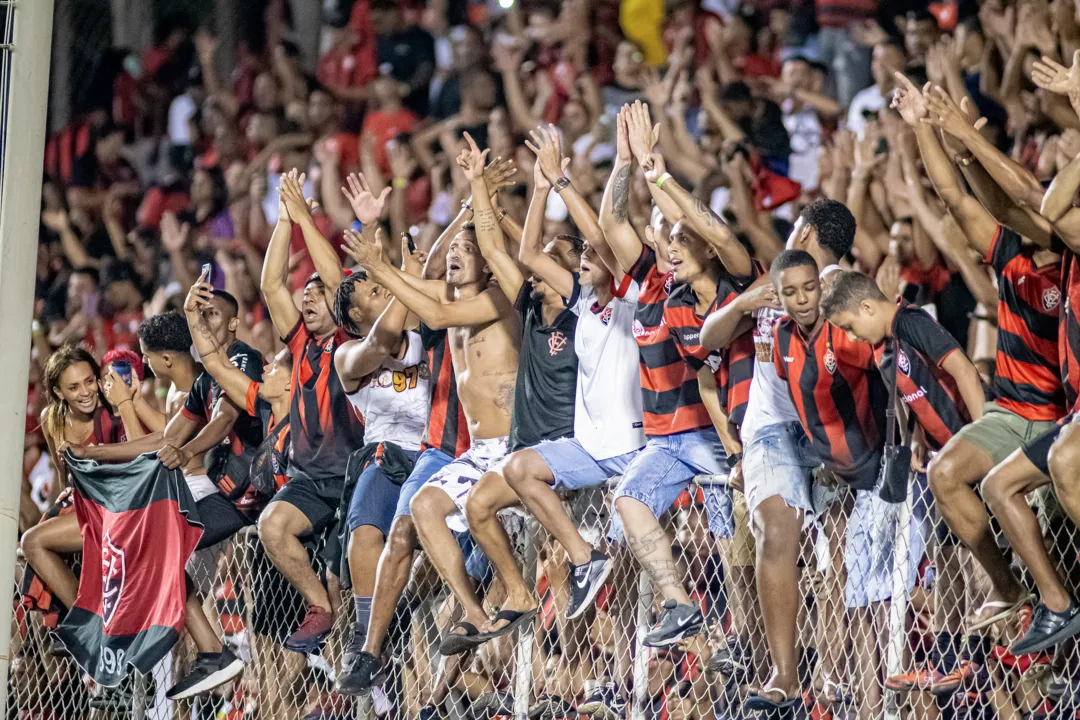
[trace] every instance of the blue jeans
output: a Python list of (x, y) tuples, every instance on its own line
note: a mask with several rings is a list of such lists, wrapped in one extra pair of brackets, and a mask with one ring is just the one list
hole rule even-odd
[[(372, 461), (363, 471), (357, 481), (350, 502), (347, 518), (348, 527), (351, 532), (362, 526), (368, 525), (378, 528), (384, 536), (388, 534), (398, 506), (401, 491), (415, 475), (415, 470), (401, 487), (390, 481), (378, 462)], [(415, 463), (420, 455), (420, 451), (402, 451)]]
[(757, 506), (769, 497), (780, 496), (787, 506), (803, 512), (806, 517), (812, 517), (814, 510), (812, 495), (812, 471), (822, 463), (798, 421), (765, 426), (758, 429), (744, 448), (743, 465), (744, 483), (748, 514), (751, 518)]
[[(657, 519), (668, 510), (697, 474), (727, 474), (726, 453), (714, 428), (709, 428), (648, 438), (646, 445), (628, 465), (614, 493), (614, 499), (630, 497), (646, 505)], [(723, 486), (705, 488), (705, 501), (709, 516), (710, 532), (719, 537), (729, 537), (733, 534), (734, 526), (730, 488)], [(612, 537), (619, 540), (624, 536), (621, 522), (616, 511), (613, 515)]]

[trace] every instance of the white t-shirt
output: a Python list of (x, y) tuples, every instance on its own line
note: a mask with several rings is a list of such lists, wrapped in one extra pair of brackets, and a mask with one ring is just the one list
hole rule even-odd
[(627, 278), (624, 284), (625, 291), (622, 297), (615, 297), (603, 308), (596, 307), (596, 296), (591, 288), (583, 288), (574, 309), (578, 316), (575, 338), (575, 351), (578, 357), (578, 370), (575, 405), (575, 437), (594, 459), (601, 460), (621, 455), (641, 448), (645, 445), (638, 351), (632, 328), (639, 289), (637, 284)]
[(429, 411), (429, 370), (420, 335), (410, 330), (406, 335), (408, 347), (402, 359), (389, 359), (369, 377), (368, 381), (347, 397), (365, 424), (364, 443), (392, 442), (406, 450), (418, 451)]
[(847, 129), (854, 133), (857, 137), (861, 138), (866, 126), (866, 120), (861, 113), (865, 111), (879, 112), (885, 108), (887, 103), (879, 88), (875, 84), (858, 92), (853, 98), (850, 104), (847, 119)]
[[(792, 401), (788, 384), (778, 376), (773, 361), (773, 348), (774, 330), (778, 321), (786, 316), (785, 312), (763, 307), (752, 314), (756, 321), (752, 332), (755, 346), (755, 366), (750, 388), (747, 407), (740, 430), (740, 435), (744, 448), (751, 440), (758, 429), (775, 424), (801, 421)], [(841, 269), (839, 265), (826, 266), (820, 277)]]
[(792, 101), (788, 100), (783, 105), (783, 123), (789, 134), (791, 150), (788, 176), (802, 185), (804, 190), (813, 190), (818, 186), (819, 156), (821, 152), (822, 132), (821, 124), (816, 112), (807, 106), (795, 112)]

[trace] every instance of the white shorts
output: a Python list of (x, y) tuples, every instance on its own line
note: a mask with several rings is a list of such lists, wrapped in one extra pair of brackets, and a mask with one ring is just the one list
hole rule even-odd
[(452, 531), (463, 532), (468, 529), (464, 512), (467, 494), (483, 474), (501, 465), (508, 452), (508, 437), (473, 440), (468, 450), (463, 454), (434, 474), (427, 483), (440, 488), (448, 495), (458, 508), (456, 512), (447, 517), (447, 525)]

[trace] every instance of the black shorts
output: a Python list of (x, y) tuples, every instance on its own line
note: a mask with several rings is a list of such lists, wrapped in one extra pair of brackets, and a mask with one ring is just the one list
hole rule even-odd
[(1048, 462), (1049, 452), (1070, 419), (1066, 418), (1043, 433), (1037, 436), (1023, 445), (1022, 450), (1025, 456), (1045, 475), (1050, 476)]
[(215, 493), (197, 501), (196, 506), (203, 528), (203, 534), (195, 550), (200, 550), (210, 547), (231, 537), (244, 528), (254, 523), (237, 509), (233, 503), (226, 499), (219, 493)]
[(313, 479), (305, 475), (298, 475), (291, 478), (285, 486), (275, 494), (271, 502), (285, 502), (295, 507), (303, 513), (311, 525), (313, 534), (320, 534), (333, 523), (340, 503), (344, 485), (344, 478)]

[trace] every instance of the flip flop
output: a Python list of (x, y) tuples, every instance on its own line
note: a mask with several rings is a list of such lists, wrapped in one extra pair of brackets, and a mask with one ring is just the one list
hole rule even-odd
[(1029, 592), (1014, 602), (1000, 600), (984, 602), (971, 617), (976, 618), (985, 610), (999, 610), (993, 614), (970, 623), (965, 623), (967, 632), (971, 632), (989, 627), (1007, 619), (1019, 611), (1023, 606), (1032, 602), (1035, 597)]
[(503, 635), (509, 633), (517, 627), (531, 620), (538, 613), (538, 608), (534, 608), (526, 611), (505, 610), (501, 610), (495, 615), (494, 622), (505, 620), (507, 624), (497, 629), (487, 633), (482, 633), (480, 642), (485, 642)]
[(747, 697), (743, 704), (744, 709), (752, 711), (757, 711), (774, 712), (792, 709), (802, 698), (800, 693), (791, 698), (784, 690), (774, 687), (765, 687), (760, 690), (761, 693), (778, 693), (783, 699), (779, 701), (772, 700), (762, 695), (751, 695)]
[[(482, 636), (476, 626), (466, 621), (462, 621), (453, 625), (441, 639), (439, 647), (440, 655), (447, 656), (457, 655), (469, 651), (482, 642)], [(459, 629), (464, 629), (464, 634), (453, 632)]]

